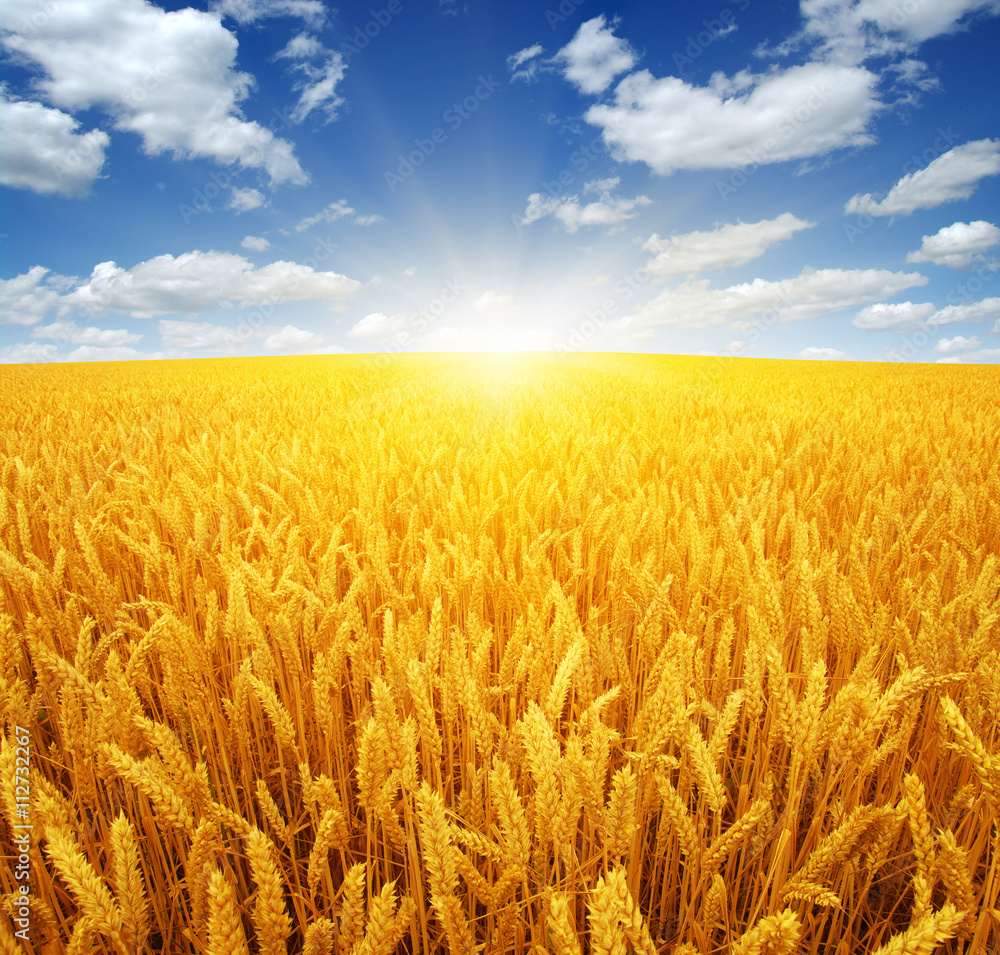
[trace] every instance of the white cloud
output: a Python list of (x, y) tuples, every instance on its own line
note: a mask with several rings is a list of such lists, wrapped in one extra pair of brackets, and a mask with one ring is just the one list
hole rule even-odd
[(332, 223), (354, 214), (356, 210), (348, 204), (344, 198), (331, 203), (315, 215), (304, 218), (294, 226), (295, 232), (301, 232), (320, 222)]
[(762, 255), (774, 244), (792, 237), (801, 230), (814, 227), (815, 223), (800, 219), (791, 213), (785, 213), (773, 219), (750, 223), (739, 222), (720, 226), (711, 231), (696, 231), (662, 239), (655, 232), (643, 246), (645, 250), (656, 255), (645, 267), (657, 276), (664, 276), (742, 265)]
[(864, 308), (852, 319), (852, 326), (867, 331), (889, 331), (910, 332), (920, 330), (937, 311), (936, 307), (931, 303), (915, 303), (907, 301), (899, 303), (875, 303)]
[(792, 357), (802, 360), (820, 360), (824, 361), (845, 360), (849, 358), (848, 354), (840, 350), (829, 347), (817, 347), (811, 346), (803, 349)]
[(564, 63), (564, 76), (582, 92), (588, 94), (598, 94), (608, 87), (616, 75), (631, 70), (637, 61), (637, 56), (627, 42), (615, 36), (612, 28), (607, 28), (605, 17), (601, 15), (583, 23), (572, 40), (556, 54), (554, 61)]
[(876, 303), (861, 310), (852, 321), (854, 327), (867, 331), (891, 331), (906, 333), (961, 323), (979, 323), (1000, 315), (1000, 296), (963, 304), (947, 306), (939, 310), (931, 303)]
[(584, 193), (590, 193), (599, 195), (612, 192), (617, 188), (620, 183), (620, 177), (610, 177), (608, 178), (590, 181), (584, 184)]
[(548, 216), (554, 216), (570, 234), (575, 234), (581, 227), (596, 226), (614, 226), (637, 216), (639, 208), (650, 205), (651, 201), (647, 196), (641, 195), (631, 199), (612, 196), (606, 188), (602, 191), (602, 187), (616, 187), (619, 180), (615, 178), (587, 183), (584, 188), (584, 192), (600, 192), (600, 198), (594, 202), (581, 206), (577, 196), (554, 198), (537, 193), (531, 194), (521, 223), (527, 225)]
[(324, 53), (325, 47), (315, 36), (311, 36), (305, 33), (299, 33), (293, 37), (279, 53), (275, 55), (275, 59), (287, 59), (298, 60), (311, 58)]
[(511, 82), (518, 79), (529, 81), (535, 77), (541, 65), (538, 59), (543, 51), (542, 45), (536, 43), (509, 56), (506, 61), (508, 68), (512, 73)]
[[(317, 38), (302, 33), (297, 35), (276, 55), (276, 59), (288, 59), (292, 61), (292, 69), (300, 72), (304, 78), (294, 86), (300, 93), (300, 98), (290, 117), (293, 122), (300, 123), (314, 110), (320, 109), (326, 114), (326, 123), (335, 119), (337, 110), (345, 101), (335, 93), (337, 85), (344, 77), (347, 65), (341, 53), (328, 50)], [(315, 64), (309, 60), (322, 60)]]
[(314, 66), (306, 62), (301, 62), (295, 65), (304, 74), (304, 79), (294, 87), (301, 92), (299, 100), (291, 114), (292, 122), (301, 123), (313, 110), (322, 110), (328, 123), (336, 119), (338, 109), (345, 101), (335, 93), (337, 85), (343, 78), (346, 72), (346, 63), (341, 53), (333, 52), (328, 55), (322, 65)]
[(799, 7), (805, 25), (798, 33), (774, 47), (762, 46), (758, 52), (764, 55), (784, 55), (818, 43), (811, 53), (813, 59), (854, 66), (873, 58), (890, 58), (885, 70), (910, 86), (912, 91), (901, 96), (899, 102), (914, 103), (916, 98), (914, 91), (926, 91), (940, 87), (937, 79), (931, 76), (926, 64), (912, 57), (912, 53), (926, 40), (968, 27), (978, 15), (1000, 12), (1000, 0), (841, 0), (801, 0)]
[(71, 285), (74, 280), (58, 275), (49, 275), (49, 270), (41, 266), (33, 266), (28, 272), (8, 280), (0, 280), (0, 325), (32, 326), (42, 321), (46, 315), (59, 306), (61, 292)]
[(270, 243), (266, 238), (256, 236), (248, 235), (241, 241), (241, 246), (251, 251), (263, 252), (270, 248)]
[(978, 220), (967, 223), (959, 222), (943, 228), (933, 235), (924, 235), (921, 249), (908, 254), (905, 260), (909, 263), (930, 262), (955, 268), (967, 267), (987, 250), (1000, 242), (1000, 229), (985, 220)]
[(287, 325), (281, 330), (270, 335), (263, 342), (264, 347), (270, 350), (311, 349), (321, 346), (324, 336), (306, 330), (300, 329), (292, 325)]
[(261, 19), (276, 17), (287, 17), (300, 18), (314, 26), (321, 26), (325, 20), (325, 8), (321, 0), (218, 0), (211, 4), (211, 9), (221, 15), (230, 17), (241, 23), (251, 23)]
[(543, 52), (543, 48), (541, 44), (536, 43), (507, 57), (507, 65), (509, 69), (515, 70), (529, 60), (538, 56)]
[(998, 0), (917, 0), (909, 4), (893, 0), (803, 0), (799, 6), (806, 21), (806, 34), (827, 40), (826, 54), (858, 58), (865, 56), (908, 49), (933, 37), (954, 32), (968, 23), (968, 18), (978, 13), (995, 13), (1000, 11)]
[(967, 356), (970, 360), (970, 363), (994, 363), (1000, 361), (1000, 348), (984, 349), (974, 352)]
[(977, 335), (967, 338), (959, 335), (951, 339), (943, 338), (938, 341), (934, 349), (934, 353), (938, 355), (945, 355), (978, 349), (982, 346)]
[(153, 359), (162, 357), (161, 353), (148, 353), (140, 352), (132, 348), (123, 346), (107, 347), (91, 345), (82, 345), (66, 355), (64, 360), (68, 362), (103, 361), (111, 362)]
[(756, 76), (745, 71), (730, 78), (715, 73), (708, 86), (695, 87), (676, 77), (654, 78), (647, 69), (628, 75), (616, 87), (614, 104), (595, 104), (585, 114), (586, 121), (603, 129), (603, 137), (616, 159), (644, 162), (661, 176), (683, 169), (720, 169), (769, 164), (825, 154), (839, 148), (867, 145), (875, 141), (867, 127), (880, 105), (874, 92), (879, 77), (863, 68), (810, 63)]
[(93, 346), (111, 348), (135, 344), (142, 338), (141, 334), (132, 333), (124, 329), (103, 329), (95, 327), (82, 327), (73, 322), (64, 321), (36, 327), (31, 332), (32, 339), (51, 339), (63, 343), (85, 346)]
[(231, 198), (227, 207), (234, 210), (238, 214), (260, 207), (266, 203), (264, 194), (258, 190), (253, 188), (233, 188)]
[(318, 272), (309, 267), (286, 261), (279, 261), (255, 270), (247, 259), (234, 254), (196, 251), (177, 256), (161, 255), (126, 270), (109, 261), (97, 265), (88, 279), (63, 298), (63, 302), (93, 313), (108, 311), (124, 312), (138, 318), (147, 318), (165, 314), (194, 314), (230, 307), (236, 302), (241, 306), (313, 299), (335, 301), (348, 299), (362, 287), (360, 282), (334, 272)]
[(405, 329), (407, 322), (405, 317), (397, 315), (389, 316), (383, 313), (370, 313), (353, 326), (347, 333), (347, 337), (376, 341), (388, 340)]
[(170, 152), (176, 158), (208, 157), (222, 164), (264, 169), (273, 183), (308, 181), (293, 153), (292, 145), (258, 123), (242, 120), (239, 105), (254, 84), (251, 75), (236, 71), (237, 38), (220, 24), (220, 13), (209, 13), (189, 7), (168, 12), (143, 0), (61, 0), (58, 15), (47, 17), (36, 27), (30, 19), (37, 10), (36, 0), (8, 0), (0, 6), (0, 28), (6, 29), (2, 45), (23, 63), (39, 65), (44, 75), (35, 80), (36, 88), (55, 106), (72, 112), (98, 106), (112, 117), (116, 129), (138, 134), (148, 155)]
[(849, 200), (845, 207), (846, 214), (867, 214), (873, 216), (908, 215), (916, 210), (934, 208), (944, 203), (970, 198), (982, 178), (1000, 173), (1000, 140), (982, 139), (952, 149), (935, 159), (923, 169), (905, 176), (897, 182), (883, 200), (877, 201), (872, 194), (856, 195)]
[(993, 297), (974, 302), (948, 306), (942, 309), (936, 314), (933, 324), (938, 325), (944, 325), (962, 323), (979, 323), (995, 317), (1000, 317), (1000, 297)]
[(0, 184), (45, 194), (82, 195), (88, 191), (102, 170), (109, 139), (108, 134), (98, 128), (82, 134), (78, 132), (79, 123), (68, 114), (35, 102), (9, 99), (5, 88), (0, 84)]
[(688, 281), (675, 288), (666, 289), (653, 299), (639, 307), (634, 315), (608, 325), (614, 329), (630, 335), (659, 326), (705, 328), (730, 323), (740, 331), (778, 323), (815, 318), (839, 312), (929, 282), (924, 275), (875, 269), (859, 270), (824, 269), (817, 270), (806, 267), (797, 277), (776, 281), (756, 280), (720, 289), (710, 289), (707, 280)]
[(244, 339), (237, 335), (235, 328), (222, 326), (207, 322), (197, 322), (170, 320), (159, 320), (157, 328), (163, 345), (169, 349), (220, 351), (231, 351), (244, 343)]
[(410, 266), (403, 270), (403, 275), (408, 277), (412, 277), (416, 275), (417, 271), (416, 266)]
[(344, 198), (331, 203), (315, 215), (303, 218), (294, 226), (295, 232), (302, 232), (320, 222), (332, 223), (353, 216), (352, 220), (356, 225), (367, 226), (385, 220), (382, 216), (373, 214), (365, 215), (357, 215), (355, 209), (349, 205)]
[(0, 347), (0, 363), (36, 363), (53, 361), (58, 355), (58, 349), (56, 345), (50, 344), (43, 344), (36, 342), (26, 342)]

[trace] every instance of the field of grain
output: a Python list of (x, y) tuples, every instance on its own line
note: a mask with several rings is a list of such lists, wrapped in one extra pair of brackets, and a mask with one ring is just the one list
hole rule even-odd
[[(375, 955), (388, 952), (831, 955), (997, 951), (1000, 921), (1000, 370), (993, 366), (902, 366), (630, 356), (404, 357), (380, 367), (351, 356), (0, 368), (0, 718), (4, 856), (0, 952)], [(17, 825), (32, 824), (28, 904), (15, 877)]]

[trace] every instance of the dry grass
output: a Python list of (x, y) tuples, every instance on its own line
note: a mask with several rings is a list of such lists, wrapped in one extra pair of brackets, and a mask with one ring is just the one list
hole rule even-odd
[[(31, 736), (35, 952), (299, 953), (752, 953), (985, 952), (1000, 946), (1000, 624), (1000, 375), (994, 367), (826, 365), (627, 356), (411, 357), (378, 370), (361, 358), (324, 358), (5, 368), (0, 371), (0, 703), (4, 833), (15, 821), (13, 727), (28, 726)], [(13, 870), (1, 874), (9, 915)], [(0, 949), (20, 945), (0, 923)]]

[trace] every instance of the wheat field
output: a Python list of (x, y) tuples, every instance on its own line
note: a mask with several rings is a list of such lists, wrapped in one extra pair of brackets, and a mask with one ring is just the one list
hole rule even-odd
[[(428, 953), (835, 955), (997, 951), (1000, 940), (1000, 373), (995, 367), (812, 363), (614, 355), (417, 356), (378, 363), (356, 356), (0, 368), (0, 689), (5, 857), (16, 858), (15, 827), (31, 820), (30, 901), (24, 904), (12, 862), (3, 865), (0, 952), (228, 955)], [(30, 749), (30, 811), (16, 797), (23, 749)]]

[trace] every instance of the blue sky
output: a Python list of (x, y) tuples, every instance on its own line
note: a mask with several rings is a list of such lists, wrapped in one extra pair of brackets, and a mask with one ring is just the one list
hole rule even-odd
[(318, 0), (212, 0), (192, 6), (136, 0), (6, 0), (0, 9), (3, 82), (0, 109), (0, 363), (311, 353), (542, 349), (966, 363), (1000, 361), (1000, 107), (996, 96), (1000, 0), (827, 0), (601, 4), (595, 0), (377, 0), (328, 6)]

